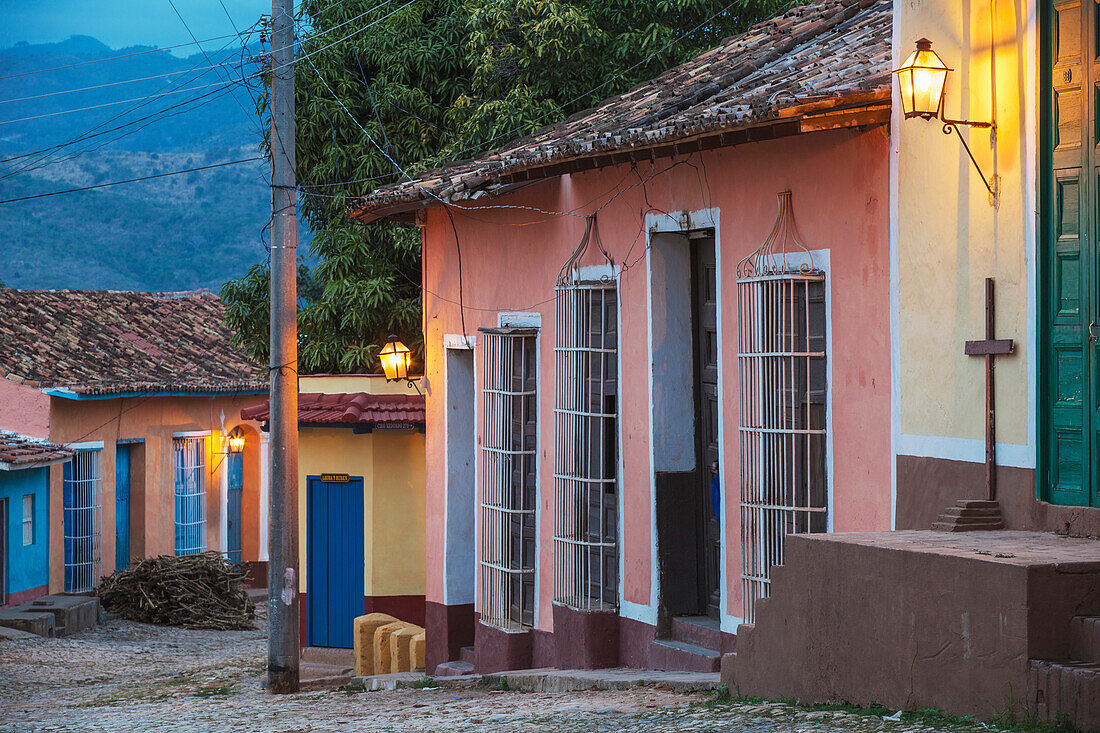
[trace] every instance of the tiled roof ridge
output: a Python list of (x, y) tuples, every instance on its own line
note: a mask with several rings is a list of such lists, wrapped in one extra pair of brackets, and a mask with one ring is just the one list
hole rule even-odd
[[(423, 423), (425, 419), (425, 397), (417, 394), (374, 394), (366, 392), (332, 393), (306, 392), (299, 394), (298, 406), (299, 422), (339, 425), (346, 424), (401, 422)], [(270, 416), (270, 400), (241, 410), (241, 418), (268, 422)]]
[(53, 443), (48, 440), (29, 436), (12, 431), (0, 429), (0, 462), (8, 465), (17, 467), (28, 464), (37, 464), (60, 461), (72, 456), (73, 451), (67, 447)]
[(35, 294), (55, 293), (60, 294), (95, 295), (122, 295), (164, 297), (202, 297), (207, 296), (218, 297), (209, 288), (199, 288), (187, 290), (173, 291), (149, 290), (151, 291), (133, 290), (62, 288), (14, 288), (5, 286), (0, 287), (0, 291), (11, 291), (20, 293)]
[(506, 144), (471, 162), (453, 162), (375, 190), (349, 203), (348, 214), (364, 220), (408, 210), (437, 199), (447, 202), (496, 196), (515, 186), (576, 168), (581, 171), (651, 152), (662, 158), (679, 149), (682, 141), (712, 140), (711, 147), (735, 143), (725, 133), (756, 125), (797, 123), (781, 135), (799, 128), (798, 118), (826, 113), (827, 109), (874, 109), (876, 125), (888, 119), (892, 0), (819, 0), (762, 21), (689, 60), (596, 105)]

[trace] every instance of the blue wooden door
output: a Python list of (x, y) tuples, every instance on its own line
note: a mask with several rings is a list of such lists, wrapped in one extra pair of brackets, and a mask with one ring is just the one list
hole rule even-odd
[(241, 564), (241, 509), (243, 486), (243, 453), (232, 453), (228, 455), (227, 476), (227, 557), (231, 562)]
[(351, 477), (347, 483), (328, 483), (312, 476), (307, 478), (307, 643), (311, 646), (353, 648), (353, 620), (364, 613), (364, 541), (363, 518), (363, 477)]
[(130, 542), (131, 448), (130, 444), (116, 445), (115, 490), (116, 524), (116, 550), (115, 565), (117, 571), (129, 567), (130, 554)]

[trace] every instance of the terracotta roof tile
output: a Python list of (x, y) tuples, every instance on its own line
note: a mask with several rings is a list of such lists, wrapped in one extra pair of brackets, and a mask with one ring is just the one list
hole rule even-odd
[(795, 116), (809, 109), (850, 102), (889, 104), (892, 0), (820, 0), (765, 21), (653, 79), (577, 115), (508, 144), (478, 160), (452, 164), (375, 191), (351, 203), (349, 215), (369, 221), (378, 210), (402, 210), (436, 202), (435, 196), (450, 202), (484, 197), (505, 191), (510, 176), (567, 161), (653, 147), (700, 136), (717, 134)]
[[(425, 420), (425, 398), (420, 395), (376, 395), (365, 393), (333, 394), (311, 393), (300, 393), (298, 411), (300, 423), (341, 425), (346, 424), (365, 424), (382, 425), (400, 423), (424, 424)], [(241, 413), (241, 419), (265, 422), (269, 420), (269, 400), (261, 404), (243, 409)]]
[(103, 395), (127, 392), (223, 392), (265, 391), (267, 386), (258, 376), (260, 367), (232, 344), (231, 333), (224, 324), (225, 304), (208, 290), (171, 293), (63, 290), (34, 291), (0, 288), (0, 376), (40, 388), (65, 388), (84, 395)]
[(46, 465), (67, 459), (73, 455), (73, 451), (45, 440), (37, 439), (7, 431), (0, 431), (0, 469), (11, 470), (29, 468), (41, 465)]

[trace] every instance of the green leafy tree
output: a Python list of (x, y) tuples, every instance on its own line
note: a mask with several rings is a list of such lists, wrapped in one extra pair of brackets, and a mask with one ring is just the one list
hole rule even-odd
[[(378, 370), (376, 354), (390, 333), (397, 333), (415, 352), (422, 353), (420, 298), (420, 235), (414, 226), (392, 223), (361, 227), (346, 217), (349, 200), (419, 170), (477, 154), (569, 116), (658, 73), (787, 6), (792, 0), (493, 0), (418, 0), (406, 6), (374, 0), (306, 0), (296, 80), (297, 124), (296, 148), (301, 215), (314, 234), (310, 247), (319, 263), (312, 272), (300, 272), (300, 371), (358, 372)], [(244, 347), (259, 359), (268, 357), (267, 265), (256, 265), (241, 279), (227, 284), (221, 294), (229, 304), (228, 321)]]

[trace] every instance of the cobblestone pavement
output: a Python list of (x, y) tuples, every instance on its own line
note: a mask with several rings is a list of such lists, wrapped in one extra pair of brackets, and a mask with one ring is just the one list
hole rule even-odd
[(0, 733), (32, 733), (42, 731), (116, 731), (121, 733), (194, 731), (288, 733), (361, 731), (526, 733), (531, 731), (594, 733), (741, 731), (763, 733), (795, 731), (914, 733), (936, 730), (916, 724), (884, 721), (881, 717), (834, 712), (808, 712), (780, 704), (711, 704), (699, 695), (683, 695), (651, 688), (554, 694), (513, 692), (475, 688), (407, 689), (385, 692), (312, 692), (282, 696), (265, 695), (257, 681), (266, 657), (265, 631), (229, 632), (189, 631), (114, 620), (85, 633), (66, 638), (0, 642)]

